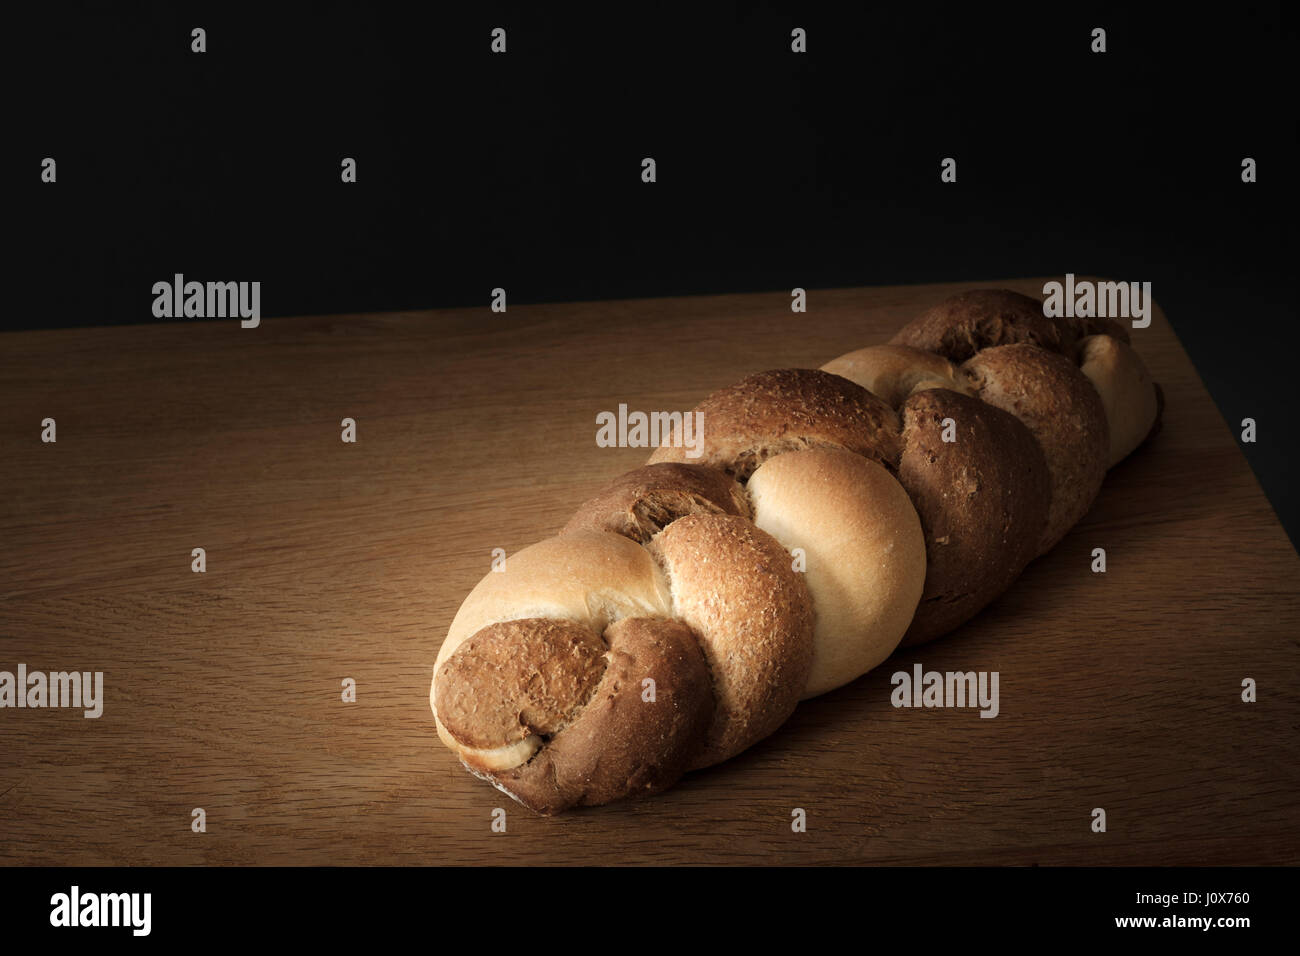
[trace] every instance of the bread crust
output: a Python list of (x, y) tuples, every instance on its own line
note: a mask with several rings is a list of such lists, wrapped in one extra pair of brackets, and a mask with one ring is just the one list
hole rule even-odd
[[(903, 404), (904, 448), (898, 477), (920, 516), (927, 558), (924, 591), (901, 645), (923, 644), (958, 627), (1008, 588), (1036, 553), (1047, 523), (1051, 493), (1047, 465), (1041, 447), (1024, 424), (1014, 416), (986, 402), (943, 389), (917, 391)], [(953, 442), (944, 441), (945, 421), (951, 419)]]
[(605, 644), (600, 635), (584, 624), (571, 621), (534, 618), (496, 623), (485, 627), (465, 641), (437, 672), (436, 679), (439, 718), (450, 735), (467, 749), (486, 750), (507, 747), (534, 735), (549, 736), (558, 732), (585, 704), (605, 671)]
[[(759, 373), (711, 394), (694, 409), (702, 415), (701, 455), (696, 462), (723, 471), (742, 483), (765, 460), (777, 454), (814, 447), (839, 447), (895, 468), (901, 452), (900, 424), (896, 411), (861, 386), (838, 375), (814, 369), (782, 369)], [(672, 437), (650, 457), (650, 462), (685, 461), (685, 449)]]
[(891, 344), (902, 345), (937, 353), (955, 363), (965, 362), (983, 349), (1013, 344), (1032, 344), (1060, 355), (1071, 355), (1079, 331), (1068, 323), (1044, 317), (1041, 301), (1019, 293), (1003, 289), (984, 289), (959, 293), (936, 305), (908, 323), (891, 338)]
[(726, 760), (775, 731), (792, 713), (806, 684), (813, 655), (813, 607), (805, 582), (791, 567), (791, 555), (771, 536), (741, 517), (726, 515), (690, 515), (675, 521), (653, 538), (648, 546), (664, 569), (671, 585), (675, 615), (698, 635), (712, 678), (716, 705), (705, 748), (692, 763), (692, 770)]
[(555, 814), (574, 806), (599, 805), (625, 798), (655, 793), (675, 784), (703, 747), (715, 708), (708, 669), (696, 638), (684, 624), (669, 619), (626, 618), (613, 623), (604, 633), (609, 646), (607, 667), (583, 709), (526, 764), (507, 771), (486, 775), (495, 785), (526, 806), (542, 814)]
[(624, 537), (603, 532), (583, 531), (542, 540), (508, 557), (502, 572), (490, 571), (468, 595), (455, 616), (437, 657), (435, 669), (440, 668), (461, 642), (490, 624), (526, 618), (568, 619), (583, 623), (599, 633), (618, 618), (633, 616), (669, 616), (670, 604), (667, 582), (645, 549)]
[(1093, 335), (1082, 338), (1078, 345), (1078, 359), (1081, 371), (1093, 384), (1101, 398), (1108, 424), (1109, 441), (1107, 467), (1112, 467), (1133, 451), (1157, 428), (1161, 405), (1152, 377), (1137, 352), (1118, 339), (1108, 335)]
[(726, 474), (714, 468), (691, 464), (663, 462), (635, 469), (620, 476), (580, 506), (560, 533), (567, 534), (583, 530), (611, 532), (643, 544), (675, 519), (688, 514), (729, 514), (749, 517), (749, 505), (743, 488)]
[(984, 349), (964, 364), (983, 401), (1017, 416), (1040, 444), (1048, 469), (1051, 485), (1049, 515), (1036, 552), (1041, 555), (1055, 545), (1089, 510), (1104, 480), (1109, 452), (1109, 430), (1104, 407), (1096, 389), (1071, 360), (1032, 345), (1018, 344)]
[(886, 344), (861, 349), (842, 355), (823, 366), (823, 370), (842, 376), (865, 388), (895, 409), (899, 409), (913, 392), (927, 388), (944, 387), (972, 397), (975, 393), (964, 371), (941, 355), (908, 346)]
[(804, 578), (812, 599), (815, 614), (812, 665), (800, 698), (814, 697), (854, 680), (889, 657), (907, 629), (919, 601), (926, 576), (925, 540), (917, 513), (904, 487), (880, 464), (837, 448), (819, 448), (783, 454), (767, 460), (751, 477), (748, 488), (752, 498), (757, 526), (770, 534), (787, 549), (800, 548)]

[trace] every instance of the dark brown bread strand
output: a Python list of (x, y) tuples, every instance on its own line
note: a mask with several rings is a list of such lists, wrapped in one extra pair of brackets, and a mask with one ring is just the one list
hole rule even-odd
[(444, 726), (461, 744), (478, 749), (489, 749), (520, 741), (532, 734), (555, 735), (588, 700), (605, 671), (605, 642), (591, 629), (573, 621), (546, 619), (521, 619), (489, 625), (474, 635), (446, 662), (437, 677), (440, 718)]
[(1031, 344), (1072, 359), (1078, 339), (1088, 335), (1107, 334), (1129, 345), (1129, 335), (1122, 325), (1108, 318), (1052, 318), (1044, 315), (1041, 301), (1010, 290), (985, 289), (959, 293), (931, 308), (907, 324), (892, 337), (890, 342), (936, 353), (956, 363), (964, 362), (983, 349), (1012, 344)]
[[(680, 621), (626, 617), (607, 628), (608, 666), (584, 707), (526, 764), (508, 771), (480, 774), (535, 811), (549, 815), (575, 806), (604, 804), (625, 797), (659, 792), (676, 782), (703, 750), (715, 711), (708, 668), (695, 635)], [(653, 681), (655, 700), (647, 704), (645, 680)]]
[(584, 529), (616, 533), (643, 544), (673, 521), (688, 514), (727, 514), (750, 517), (750, 509), (742, 487), (722, 471), (698, 464), (665, 463), (632, 470), (620, 476), (581, 506), (560, 533), (565, 534)]
[(650, 463), (689, 461), (720, 470), (743, 483), (766, 459), (782, 453), (814, 447), (839, 447), (895, 468), (902, 451), (898, 414), (879, 398), (847, 379), (814, 369), (781, 369), (757, 373), (734, 385), (717, 390), (695, 408), (704, 422), (697, 459), (687, 459), (687, 449), (673, 436), (650, 456)]
[(1049, 517), (1040, 535), (1038, 555), (1053, 547), (1088, 511), (1099, 492), (1107, 470), (1109, 428), (1101, 398), (1088, 378), (1068, 359), (1027, 343), (983, 349), (962, 365), (978, 389), (980, 399), (1017, 417), (1037, 440), (1047, 464), (1051, 487)]
[[(998, 408), (947, 389), (928, 389), (913, 394), (903, 403), (903, 452), (899, 477), (920, 516), (926, 540), (927, 567), (924, 593), (901, 645), (925, 643), (959, 626), (1000, 595), (1035, 557), (1051, 500), (1047, 464), (1035, 439), (1018, 419)], [(943, 442), (944, 420), (956, 422), (956, 441)]]

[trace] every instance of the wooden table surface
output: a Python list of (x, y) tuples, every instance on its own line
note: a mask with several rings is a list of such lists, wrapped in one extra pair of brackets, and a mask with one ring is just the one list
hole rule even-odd
[[(817, 366), (844, 351), (885, 340), (903, 321), (963, 285), (810, 291), (807, 314), (791, 314), (788, 292), (670, 299), (267, 320), (251, 331), (232, 320), (19, 333), (0, 336), (0, 669), (104, 671), (104, 715), (95, 721), (76, 710), (0, 709), (0, 864), (876, 863), (1219, 864), (1300, 862), (1300, 561), (1164, 315), (1132, 337), (1168, 396), (1164, 432), (1112, 472), (1091, 514), (982, 616), (936, 644), (902, 652), (857, 683), (803, 704), (781, 732), (658, 797), (542, 819), (466, 773), (437, 740), (426, 698), (436, 650), (461, 599), (488, 569), (494, 547), (512, 552), (556, 531), (579, 501), (647, 453), (595, 446), (597, 411), (686, 409), (712, 390), (765, 367)], [(998, 670), (1001, 715), (981, 720), (976, 710), (892, 708), (890, 674), (919, 662), (930, 670)], [(983, 283), (1039, 293), (1043, 280)], [(1107, 573), (1091, 573), (1091, 549), (1107, 549)], [(340, 441), (342, 418), (357, 420), (357, 443)], [(39, 440), (44, 417), (57, 420), (57, 443)], [(1240, 701), (1245, 677), (1258, 681), (1258, 703)], [(1091, 832), (1093, 807), (1107, 810), (1107, 833)], [(794, 807), (807, 810), (807, 833), (791, 832)], [(190, 571), (194, 547), (206, 548), (207, 572)], [(356, 703), (340, 700), (345, 677), (357, 680)], [(507, 809), (506, 833), (490, 829), (495, 807)], [(191, 831), (192, 809), (205, 809), (206, 833)]]

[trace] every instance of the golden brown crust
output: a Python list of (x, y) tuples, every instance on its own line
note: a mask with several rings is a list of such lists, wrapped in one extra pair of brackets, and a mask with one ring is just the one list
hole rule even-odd
[(722, 471), (700, 465), (665, 462), (641, 467), (621, 475), (581, 506), (560, 533), (566, 535), (583, 529), (615, 533), (643, 544), (674, 520), (687, 514), (704, 513), (723, 513), (749, 517), (749, 507), (742, 487)]
[(667, 619), (627, 618), (613, 624), (604, 633), (609, 645), (608, 663), (600, 682), (578, 716), (523, 766), (486, 776), (504, 791), (538, 813), (551, 814), (579, 805), (599, 805), (626, 797), (655, 793), (676, 783), (704, 744), (714, 710), (708, 669), (697, 640), (685, 624)]
[[(811, 369), (784, 369), (759, 373), (712, 394), (694, 409), (702, 415), (701, 456), (695, 461), (744, 481), (763, 461), (777, 454), (814, 447), (840, 447), (895, 468), (901, 451), (898, 413), (866, 389), (838, 375)], [(672, 437), (651, 455), (650, 462), (684, 461), (686, 449)]]
[(586, 703), (605, 669), (605, 644), (591, 628), (577, 622), (534, 618), (497, 623), (484, 628), (466, 640), (438, 671), (436, 692), (441, 723), (457, 742), (469, 748), (490, 749), (508, 746), (534, 734), (548, 736), (557, 733)]
[(1109, 450), (1109, 432), (1104, 407), (1096, 389), (1072, 361), (1032, 345), (1021, 344), (985, 349), (964, 364), (983, 400), (1018, 417), (1036, 438), (1047, 462), (1051, 483), (1051, 500), (1047, 522), (1040, 540), (1038, 554), (1048, 551), (1083, 517), (1094, 501), (1105, 476)]
[[(905, 446), (898, 476), (919, 513), (925, 537), (927, 563), (924, 593), (901, 644), (905, 646), (925, 643), (961, 625), (1009, 587), (1035, 555), (1047, 521), (1050, 493), (1047, 465), (1036, 439), (1016, 417), (990, 404), (946, 390), (920, 391), (909, 398), (903, 408)], [(952, 419), (954, 442), (944, 442), (945, 419)]]
[(790, 554), (772, 537), (743, 518), (723, 515), (691, 515), (677, 520), (653, 538), (648, 547), (664, 567), (672, 589), (675, 614), (698, 635), (712, 675), (716, 707), (705, 750), (692, 762), (692, 768), (707, 766), (728, 759), (776, 730), (792, 714), (809, 677), (813, 644), (813, 608), (803, 577), (794, 571)]

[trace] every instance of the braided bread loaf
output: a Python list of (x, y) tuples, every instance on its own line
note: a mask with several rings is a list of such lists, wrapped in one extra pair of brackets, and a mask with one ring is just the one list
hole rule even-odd
[(801, 700), (849, 683), (886, 659), (899, 646), (929, 641), (962, 624), (1005, 590), (1031, 560), (1053, 547), (1092, 505), (1107, 470), (1158, 430), (1164, 399), (1119, 324), (1103, 319), (1049, 319), (1035, 299), (1008, 291), (980, 290), (954, 296), (907, 324), (889, 343), (848, 353), (817, 369), (785, 369), (759, 373), (709, 396), (697, 407), (705, 426), (693, 460), (674, 434), (649, 459), (582, 505), (561, 532), (510, 557), (507, 573), (489, 573), (462, 603), (437, 657), (430, 697), (439, 736), (469, 770), (541, 814), (663, 790), (689, 771), (728, 759), (778, 729)]

